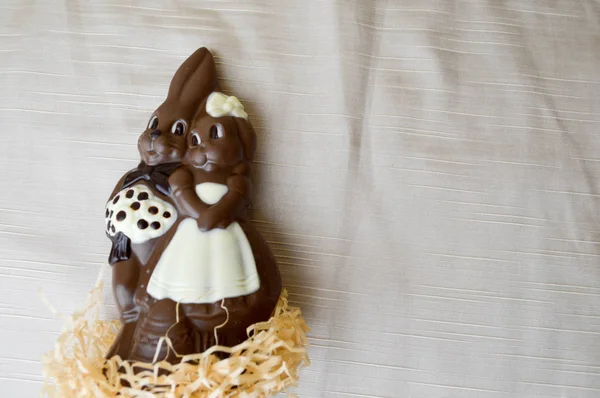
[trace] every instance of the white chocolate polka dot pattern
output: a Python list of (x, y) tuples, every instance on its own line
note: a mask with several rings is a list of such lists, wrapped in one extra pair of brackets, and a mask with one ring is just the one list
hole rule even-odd
[(148, 187), (142, 184), (137, 184), (119, 191), (107, 204), (105, 210), (106, 231), (111, 237), (121, 232), (130, 239), (132, 243), (141, 243), (163, 235), (175, 222), (177, 215), (174, 206), (156, 196)]

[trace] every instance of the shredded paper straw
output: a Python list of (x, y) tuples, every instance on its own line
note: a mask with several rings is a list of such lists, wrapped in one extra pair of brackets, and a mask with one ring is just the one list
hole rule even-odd
[[(143, 398), (172, 397), (207, 398), (230, 397), (269, 397), (296, 385), (298, 380), (298, 370), (310, 364), (307, 352), (308, 341), (306, 335), (309, 329), (302, 316), (300, 309), (288, 305), (287, 292), (283, 291), (271, 320), (255, 324), (248, 329), (249, 339), (234, 347), (214, 346), (204, 353), (184, 356), (179, 364), (173, 365), (165, 361), (153, 364), (140, 362), (127, 362), (116, 356), (107, 360), (103, 357), (109, 349), (119, 330), (120, 322), (115, 320), (109, 321), (98, 319), (102, 295), (102, 283), (98, 283), (87, 297), (85, 310), (65, 319), (65, 327), (52, 350), (42, 358), (45, 381), (42, 395), (50, 397), (138, 397)], [(225, 359), (220, 359), (214, 352), (225, 352), (231, 355)], [(169, 338), (165, 337), (163, 343), (172, 346)]]

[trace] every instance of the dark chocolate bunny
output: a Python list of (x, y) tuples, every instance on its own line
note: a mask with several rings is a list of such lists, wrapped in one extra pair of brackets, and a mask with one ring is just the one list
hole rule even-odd
[[(114, 292), (125, 324), (109, 355), (118, 354), (124, 359), (148, 362), (165, 359), (177, 363), (177, 356), (201, 352), (216, 344), (232, 346), (245, 340), (247, 327), (257, 322), (269, 320), (281, 292), (281, 280), (275, 260), (264, 240), (248, 220), (247, 211), (251, 196), (250, 167), (256, 144), (256, 136), (239, 101), (219, 93), (213, 57), (207, 50), (201, 49), (183, 64), (173, 80), (167, 101), (155, 112), (138, 144), (143, 163), (121, 180), (109, 203), (109, 234), (115, 241), (111, 257), (114, 261)], [(145, 200), (153, 200), (153, 206), (145, 206), (144, 218), (134, 219), (128, 211), (110, 207), (123, 203), (130, 207), (140, 202), (140, 196)], [(165, 228), (164, 234), (138, 245), (139, 235), (160, 233)], [(165, 336), (169, 338), (175, 353), (164, 344), (157, 350), (160, 340)], [(173, 221), (146, 219), (166, 215)], [(130, 223), (130, 228), (120, 231), (125, 220)], [(190, 120), (192, 108), (197, 110), (192, 124)]]
[(209, 80), (206, 76), (215, 76), (213, 55), (204, 47), (195, 52), (179, 67), (172, 80), (166, 100), (153, 112), (147, 127), (138, 140), (138, 148), (141, 158), (139, 166), (122, 177), (111, 194), (106, 210), (107, 233), (113, 242), (109, 261), (113, 269), (113, 293), (120, 313), (123, 326), (107, 356), (119, 355), (124, 359), (130, 359), (139, 322), (144, 321), (153, 302), (146, 299), (140, 276), (154, 267), (153, 261), (168, 244), (174, 228), (180, 220), (170, 197), (171, 189), (168, 182), (169, 176), (180, 166), (187, 149), (186, 133), (198, 106), (215, 87), (217, 79)]

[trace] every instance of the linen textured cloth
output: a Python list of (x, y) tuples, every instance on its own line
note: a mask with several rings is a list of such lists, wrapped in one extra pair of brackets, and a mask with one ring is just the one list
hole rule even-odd
[(599, 397), (600, 389), (600, 2), (589, 0), (536, 0), (240, 1), (178, 0), (164, 1), (2, 0), (0, 6), (0, 327), (0, 396), (36, 397), (42, 385), (40, 356), (50, 350), (63, 324), (40, 301), (38, 289), (65, 315), (81, 307), (101, 268), (107, 269), (105, 317), (116, 317), (107, 262), (110, 244), (104, 233), (104, 204), (118, 179), (140, 161), (135, 144), (155, 108), (163, 101), (173, 72), (196, 48), (206, 46), (215, 53), (224, 92), (240, 97), (258, 134), (252, 216), (274, 251), (293, 305), (300, 305), (310, 326), (312, 366), (304, 371), (296, 393), (303, 397), (470, 398)]

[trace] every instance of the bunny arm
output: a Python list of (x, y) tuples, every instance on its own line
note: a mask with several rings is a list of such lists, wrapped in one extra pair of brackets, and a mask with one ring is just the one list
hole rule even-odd
[(139, 261), (133, 252), (129, 259), (117, 262), (112, 267), (112, 283), (113, 295), (115, 299), (117, 307), (121, 315), (121, 320), (125, 323), (135, 322), (139, 316), (139, 308), (134, 300), (135, 294), (138, 284), (140, 273), (140, 266)]
[(244, 175), (234, 174), (227, 179), (228, 191), (219, 202), (211, 206), (201, 214), (198, 220), (198, 225), (201, 230), (206, 231), (210, 230), (216, 227), (225, 228), (238, 218), (242, 216), (245, 210), (249, 205), (251, 193), (251, 183), (249, 178)]
[(134, 301), (135, 292), (139, 281), (140, 267), (137, 257), (132, 254), (128, 260), (119, 261), (112, 266), (112, 283), (113, 293), (121, 318), (123, 324), (116, 339), (106, 355), (107, 359), (117, 355), (123, 358), (127, 358), (132, 344), (140, 313), (140, 309)]
[(202, 212), (206, 210), (207, 206), (196, 194), (194, 181), (192, 173), (188, 169), (181, 167), (176, 170), (169, 178), (169, 184), (172, 190), (172, 194), (171, 195), (178, 210), (183, 215), (196, 219), (199, 217)]
[[(132, 253), (128, 259), (115, 262), (112, 266), (112, 285), (113, 295), (123, 323), (118, 335), (106, 356), (108, 358), (118, 355), (122, 358), (127, 358), (131, 345), (140, 311), (134, 300), (140, 273), (140, 265), (136, 255)], [(109, 198), (110, 201), (121, 189), (127, 174), (127, 173), (120, 178)]]

